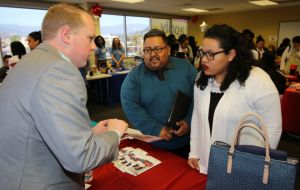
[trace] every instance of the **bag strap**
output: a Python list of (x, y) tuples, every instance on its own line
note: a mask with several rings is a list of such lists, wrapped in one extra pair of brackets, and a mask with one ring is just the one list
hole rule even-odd
[[(244, 128), (251, 128), (255, 130), (260, 133), (264, 140), (265, 144), (265, 155), (266, 153), (265, 159), (263, 176), (263, 180), (262, 180), (264, 184), (268, 184), (269, 171), (270, 163), (269, 137), (268, 136), (267, 128), (264, 124), (262, 119), (258, 114), (254, 113), (250, 113), (245, 116), (242, 119), (239, 125), (235, 131), (233, 140), (232, 141), (231, 146), (228, 153), (227, 168), (227, 173), (231, 174), (232, 169), (233, 155), (235, 150), (235, 146), (239, 137), (240, 131)], [(260, 123), (260, 127), (258, 127), (255, 123), (251, 122), (247, 122), (248, 117), (255, 117)]]

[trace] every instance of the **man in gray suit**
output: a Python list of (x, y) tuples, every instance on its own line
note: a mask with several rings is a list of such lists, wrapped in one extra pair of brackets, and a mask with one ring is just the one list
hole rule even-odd
[(94, 40), (95, 30), (93, 17), (87, 12), (77, 7), (64, 4), (56, 4), (49, 9), (43, 21), (42, 28), (42, 34), (44, 42), (29, 54), (23, 57), (19, 64), (10, 72), (0, 88), (0, 129), (0, 189), (7, 190), (24, 189), (28, 190), (47, 189), (84, 189), (83, 173), (114, 159), (117, 154), (120, 138), (128, 126), (123, 120), (111, 119), (99, 122), (94, 129), (90, 128), (90, 120), (86, 106), (87, 92), (78, 68), (85, 66), (87, 60), (95, 48)]

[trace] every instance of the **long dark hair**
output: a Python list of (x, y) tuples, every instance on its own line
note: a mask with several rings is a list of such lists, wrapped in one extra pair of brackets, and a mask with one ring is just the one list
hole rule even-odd
[(13, 41), (13, 43), (12, 41), (10, 45), (11, 49), (12, 55), (18, 55), (18, 57), (20, 60), (22, 56), (26, 54), (26, 50), (24, 45), (19, 41)]
[[(225, 50), (229, 50), (233, 49), (236, 51), (236, 55), (228, 66), (227, 71), (225, 78), (220, 87), (220, 90), (223, 91), (227, 89), (233, 81), (237, 79), (242, 86), (244, 86), (245, 82), (249, 75), (251, 69), (251, 65), (255, 62), (251, 51), (241, 34), (231, 27), (225, 24), (219, 25), (214, 25), (205, 32), (204, 38), (209, 38), (217, 40), (220, 44), (220, 48)], [(207, 75), (202, 71), (199, 78), (196, 82), (197, 87), (200, 87), (201, 90), (204, 90), (208, 84), (208, 79), (212, 77)], [(227, 55), (230, 52), (225, 52)]]
[[(98, 48), (102, 48), (105, 47), (105, 43), (106, 43), (104, 38), (100, 35), (98, 35), (94, 40), (95, 44)], [(99, 41), (99, 39), (100, 37), (102, 42), (100, 45)]]
[(41, 42), (42, 44), (42, 40), (41, 31), (34, 31), (32, 32), (28, 35), (28, 36), (35, 40), (36, 42), (38, 40), (40, 45)]
[[(112, 49), (114, 50), (118, 49), (122, 49), (122, 45), (120, 39), (117, 37), (115, 37), (114, 39), (113, 37), (112, 44)], [(114, 42), (115, 39), (118, 39), (119, 41), (119, 43), (117, 47), (114, 43)]]

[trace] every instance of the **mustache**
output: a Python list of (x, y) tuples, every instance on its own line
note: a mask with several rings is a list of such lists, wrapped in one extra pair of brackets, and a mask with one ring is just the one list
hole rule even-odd
[(161, 59), (157, 56), (152, 56), (151, 58), (150, 56), (150, 61), (156, 60), (160, 60)]

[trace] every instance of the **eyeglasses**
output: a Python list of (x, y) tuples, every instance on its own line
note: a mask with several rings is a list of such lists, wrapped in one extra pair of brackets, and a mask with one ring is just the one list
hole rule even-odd
[(204, 49), (200, 49), (198, 52), (198, 54), (200, 57), (200, 59), (204, 58), (204, 55), (207, 59), (207, 60), (211, 61), (214, 60), (215, 55), (226, 52), (230, 51), (229, 50), (225, 50), (217, 52), (206, 52), (202, 50)]
[(162, 50), (168, 48), (166, 47), (155, 47), (153, 48), (147, 48), (143, 49), (144, 54), (151, 54), (152, 52), (152, 51), (156, 53), (157, 54), (162, 52)]

